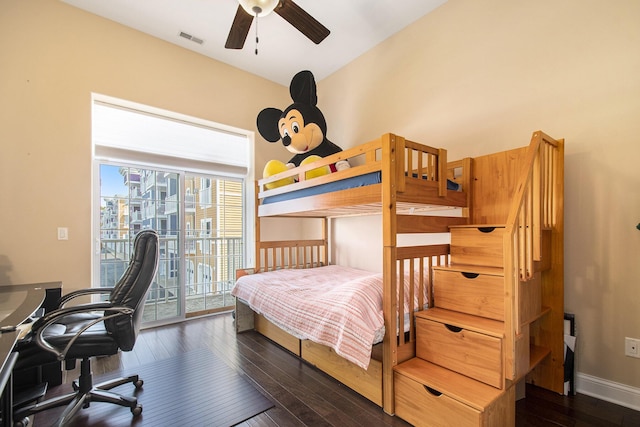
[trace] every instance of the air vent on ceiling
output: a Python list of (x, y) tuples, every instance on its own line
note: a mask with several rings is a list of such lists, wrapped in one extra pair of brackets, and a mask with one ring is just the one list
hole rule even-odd
[(179, 35), (179, 36), (192, 41), (199, 44), (203, 44), (204, 40), (196, 37), (184, 32), (180, 32)]

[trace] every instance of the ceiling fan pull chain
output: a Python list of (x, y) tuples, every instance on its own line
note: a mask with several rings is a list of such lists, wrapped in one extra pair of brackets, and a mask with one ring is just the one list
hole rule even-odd
[(256, 36), (255, 43), (256, 41), (255, 55), (258, 55), (258, 44), (259, 40), (258, 35), (258, 21), (259, 21), (258, 17), (258, 13), (256, 11)]

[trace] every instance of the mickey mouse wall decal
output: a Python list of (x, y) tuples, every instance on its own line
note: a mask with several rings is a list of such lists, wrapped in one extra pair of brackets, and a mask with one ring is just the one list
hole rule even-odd
[[(286, 163), (276, 160), (270, 160), (266, 165), (263, 172), (263, 178), (271, 176), (291, 168), (299, 166), (342, 151), (340, 147), (329, 140), (326, 136), (327, 127), (325, 119), (321, 111), (317, 106), (316, 82), (311, 71), (306, 70), (297, 73), (293, 78), (290, 85), (290, 94), (293, 101), (284, 111), (277, 108), (265, 108), (258, 114), (257, 121), (258, 130), (264, 139), (272, 143), (281, 141), (285, 148), (295, 155)], [(350, 164), (346, 161), (341, 161), (326, 168), (313, 169), (313, 175), (318, 176), (348, 168)], [(270, 184), (266, 188), (273, 188), (293, 182), (292, 178), (278, 181)]]

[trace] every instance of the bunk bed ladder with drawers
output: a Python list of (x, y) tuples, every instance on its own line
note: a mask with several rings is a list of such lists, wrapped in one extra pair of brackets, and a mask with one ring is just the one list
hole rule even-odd
[(529, 146), (480, 157), (473, 158), (473, 186), (469, 216), (471, 224), (451, 227), (450, 264), (433, 267), (433, 303), (430, 309), (416, 313), (416, 356), (394, 367), (395, 414), (415, 425), (500, 426), (515, 425), (515, 399), (522, 396), (524, 383), (529, 382), (559, 393), (563, 393), (563, 175), (564, 141), (553, 139), (539, 131), (534, 133)]

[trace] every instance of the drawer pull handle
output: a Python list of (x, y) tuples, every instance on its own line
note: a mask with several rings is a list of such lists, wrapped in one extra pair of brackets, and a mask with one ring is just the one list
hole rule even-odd
[(443, 394), (442, 393), (432, 388), (425, 385), (422, 386), (431, 394), (437, 397), (438, 397)]
[(479, 273), (465, 272), (461, 272), (461, 273), (465, 278), (470, 279), (474, 279), (478, 277), (479, 275)]
[(463, 329), (464, 328), (454, 326), (449, 324), (444, 324), (445, 327), (452, 332), (457, 333), (461, 332)]
[(494, 231), (495, 229), (495, 227), (478, 227), (478, 230), (483, 233), (490, 233)]

